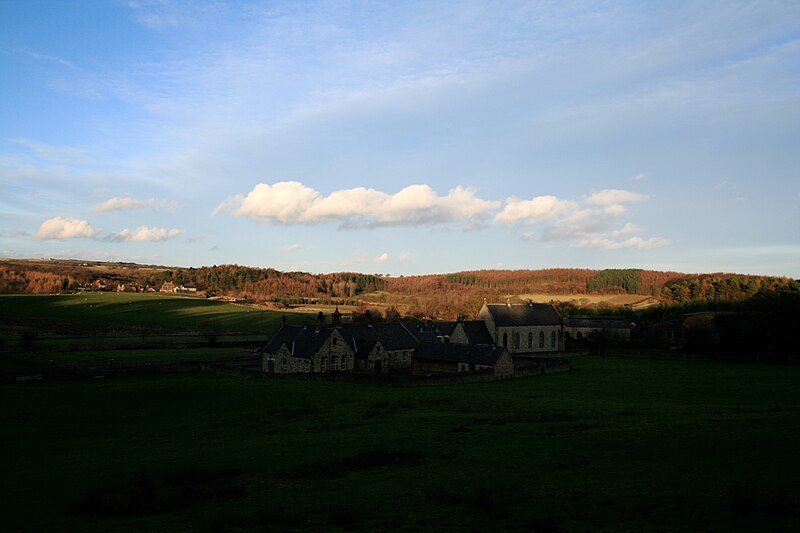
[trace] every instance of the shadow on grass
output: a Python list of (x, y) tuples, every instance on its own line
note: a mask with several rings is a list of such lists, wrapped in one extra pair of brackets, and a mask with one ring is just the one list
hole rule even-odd
[(429, 502), (441, 505), (457, 505), (465, 507), (468, 512), (493, 520), (508, 518), (512, 508), (519, 503), (519, 497), (513, 488), (505, 485), (491, 482), (485, 482), (475, 486), (438, 486), (428, 487), (425, 491), (425, 499)]
[(244, 496), (247, 487), (242, 472), (234, 470), (215, 471), (197, 470), (187, 470), (161, 476), (146, 475), (138, 477), (119, 485), (106, 487), (86, 494), (72, 510), (78, 514), (113, 516), (135, 516), (159, 514), (184, 510), (209, 501), (217, 501), (235, 499)]
[(343, 477), (352, 472), (382, 468), (388, 466), (403, 466), (417, 464), (423, 460), (424, 456), (421, 452), (415, 451), (373, 449), (362, 451), (355, 456), (335, 458), (328, 461), (317, 463), (309, 463), (296, 466), (287, 472), (287, 476), (296, 479), (333, 479)]

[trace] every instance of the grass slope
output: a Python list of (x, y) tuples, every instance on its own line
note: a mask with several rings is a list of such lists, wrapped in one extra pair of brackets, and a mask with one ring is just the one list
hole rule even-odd
[(350, 384), (237, 379), (206, 375), (0, 386), (0, 445), (4, 455), (0, 501), (5, 531), (101, 531), (422, 530), (630, 531), (653, 530), (798, 530), (800, 475), (795, 449), (800, 438), (800, 367), (701, 363), (610, 358), (577, 358), (573, 372), (494, 383), (409, 389), (382, 388)]
[(21, 320), (33, 320), (45, 323), (57, 323), (88, 327), (105, 326), (129, 327), (134, 326), (170, 329), (181, 328), (199, 331), (211, 330), (220, 331), (274, 331), (279, 323), (281, 314), (273, 311), (262, 311), (251, 307), (176, 295), (152, 293), (139, 294), (133, 293), (84, 293), (61, 295), (0, 295), (0, 316)]

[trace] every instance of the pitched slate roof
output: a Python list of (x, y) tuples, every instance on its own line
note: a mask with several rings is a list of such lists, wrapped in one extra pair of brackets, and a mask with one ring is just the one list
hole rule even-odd
[(380, 323), (374, 325), (348, 324), (334, 328), (328, 327), (320, 329), (309, 326), (284, 326), (275, 333), (263, 350), (268, 353), (276, 353), (285, 344), (291, 352), (293, 357), (310, 358), (317, 353), (333, 332), (337, 331), (356, 354), (365, 356), (372, 350), (376, 343), (380, 342), (387, 351), (402, 350), (411, 350), (420, 343), (406, 328), (399, 323)]
[(287, 325), (282, 327), (277, 331), (266, 345), (265, 350), (268, 353), (276, 353), (285, 343), (293, 357), (310, 358), (318, 351), (330, 335), (333, 329), (327, 328), (318, 329), (310, 326), (289, 326)]
[(495, 344), (488, 329), (485, 322), (481, 320), (477, 320), (475, 321), (464, 321), (460, 323), (468, 340), (468, 344)]
[(519, 326), (542, 325), (561, 325), (561, 318), (553, 305), (549, 304), (527, 303), (525, 304), (486, 304), (488, 310), (491, 314), (496, 326)]
[(423, 342), (414, 350), (414, 358), (418, 359), (451, 362), (462, 362), (479, 364), (484, 365), (494, 365), (504, 350), (504, 348), (492, 345), (476, 344), (464, 344)]
[(359, 339), (380, 341), (385, 349), (391, 351), (395, 350), (412, 349), (416, 347), (419, 342), (410, 331), (399, 322), (385, 322), (372, 325), (346, 325), (339, 329), (345, 338), (352, 337)]
[(627, 329), (631, 328), (631, 323), (629, 319), (624, 317), (590, 316), (576, 316), (565, 319), (565, 326), (570, 327), (597, 328), (616, 329)]

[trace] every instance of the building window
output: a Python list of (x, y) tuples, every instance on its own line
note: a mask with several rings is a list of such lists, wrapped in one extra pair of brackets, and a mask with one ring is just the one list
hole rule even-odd
[(340, 370), (346, 370), (347, 364), (347, 360), (346, 356), (343, 356), (340, 361)]
[(281, 368), (284, 370), (288, 369), (287, 368), (287, 358), (288, 357), (284, 356), (281, 359)]
[(396, 363), (398, 362), (398, 355), (395, 353), (393, 356), (393, 362)]
[(507, 347), (508, 345), (508, 337), (507, 333), (504, 333), (503, 336), (503, 347)]
[(321, 370), (322, 372), (326, 372), (327, 370), (327, 358), (322, 358), (321, 361)]
[(540, 331), (539, 336), (539, 346), (540, 348), (544, 348), (545, 344), (545, 336), (543, 331)]
[(518, 332), (517, 331), (514, 335), (514, 348), (515, 350), (519, 350), (520, 348), (520, 333)]
[(583, 338), (582, 332), (578, 331), (576, 335), (576, 338), (580, 340), (581, 339)]
[(528, 334), (528, 347), (529, 349), (533, 348), (533, 334), (534, 333), (530, 332)]
[(336, 358), (335, 356), (331, 358), (331, 370), (336, 370), (338, 361), (337, 360), (337, 356)]
[(556, 336), (556, 332), (554, 331), (552, 332), (551, 333), (551, 347), (554, 348), (556, 347), (557, 338)]
[(336, 337), (332, 337), (332, 338), (331, 342), (333, 346), (336, 346), (337, 344), (337, 339)]

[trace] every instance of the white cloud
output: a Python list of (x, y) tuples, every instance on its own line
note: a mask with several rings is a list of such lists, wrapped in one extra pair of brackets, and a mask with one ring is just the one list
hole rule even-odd
[(112, 235), (109, 239), (119, 242), (126, 242), (130, 241), (137, 242), (155, 242), (162, 241), (182, 235), (182, 231), (177, 229), (151, 228), (141, 226), (134, 230), (125, 229), (116, 234)]
[(137, 200), (129, 197), (120, 198), (114, 197), (95, 206), (95, 213), (105, 213), (115, 211), (119, 211), (145, 207), (147, 206), (147, 202), (141, 200)]
[(582, 240), (577, 243), (578, 247), (596, 248), (609, 250), (627, 248), (646, 249), (654, 249), (663, 247), (671, 244), (671, 241), (663, 238), (657, 237), (646, 239), (639, 237), (634, 237), (621, 241), (616, 241), (602, 237), (594, 237)]
[(35, 236), (38, 239), (44, 240), (59, 239), (82, 238), (90, 238), (97, 235), (98, 230), (92, 227), (87, 221), (73, 218), (54, 217), (42, 223)]
[(566, 200), (562, 200), (555, 196), (549, 195), (533, 197), (531, 200), (521, 200), (512, 196), (506, 200), (506, 205), (503, 210), (494, 217), (494, 222), (501, 222), (507, 224), (512, 224), (520, 222), (527, 223), (533, 223), (545, 220), (550, 220), (570, 210), (577, 208), (577, 203)]
[(304, 247), (300, 244), (296, 243), (292, 244), (290, 244), (284, 247), (283, 246), (283, 251), (289, 252), (301, 249)]
[(177, 202), (162, 200), (157, 200), (153, 197), (148, 200), (140, 200), (129, 197), (114, 197), (95, 206), (95, 213), (103, 213), (141, 208), (149, 208), (156, 209), (160, 208), (172, 210), (177, 209)]
[(644, 179), (647, 175), (648, 174), (643, 172), (638, 174), (633, 177), (633, 180), (638, 181)]
[(625, 213), (626, 209), (623, 205), (619, 204), (611, 204), (613, 205), (608, 205), (604, 207), (603, 211), (608, 214), (615, 215), (620, 215)]
[(585, 199), (586, 203), (593, 205), (599, 205), (604, 206), (643, 201), (648, 199), (648, 196), (638, 193), (621, 189), (606, 189), (593, 193)]
[(233, 211), (241, 205), (244, 199), (244, 196), (240, 194), (237, 194), (226, 199), (222, 202), (212, 211), (211, 215), (214, 216), (225, 213)]
[(635, 224), (631, 223), (626, 223), (621, 229), (610, 232), (612, 236), (617, 237), (627, 234), (632, 233), (638, 233), (644, 230)]
[(373, 262), (380, 263), (386, 263), (389, 259), (390, 257), (388, 253), (385, 252), (373, 259)]
[(601, 209), (581, 209), (562, 218), (558, 219), (555, 223), (544, 230), (541, 237), (543, 241), (571, 240), (608, 231), (613, 227), (617, 220), (616, 215)]
[(408, 261), (410, 258), (410, 254), (407, 252), (402, 252), (398, 254), (398, 260), (401, 261)]
[(335, 191), (326, 196), (298, 182), (289, 181), (270, 184), (259, 183), (245, 196), (241, 195), (230, 197), (214, 209), (213, 214), (233, 211), (236, 216), (250, 217), (260, 221), (284, 224), (313, 224), (325, 222), (340, 222), (343, 226), (361, 227), (463, 223), (473, 226), (488, 216), (489, 212), (499, 206), (499, 202), (484, 200), (476, 197), (474, 191), (458, 186), (448, 192), (447, 196), (439, 196), (428, 185), (417, 184), (406, 187), (393, 195), (373, 189), (361, 187)]

